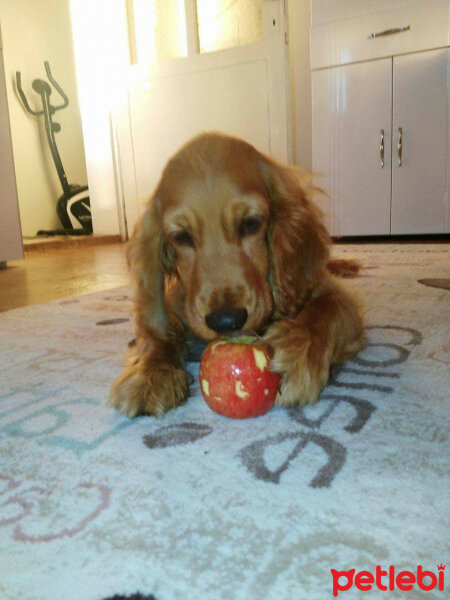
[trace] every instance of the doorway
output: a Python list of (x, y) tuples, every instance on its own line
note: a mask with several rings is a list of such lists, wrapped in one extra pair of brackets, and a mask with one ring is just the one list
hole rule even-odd
[[(7, 111), (8, 126), (11, 133), (11, 175), (17, 194), (7, 193), (6, 208), (14, 201), (19, 203), (21, 230), (26, 245), (35, 239), (38, 231), (62, 229), (63, 225), (57, 213), (57, 203), (63, 192), (58, 174), (47, 139), (43, 115), (30, 114), (18, 93), (16, 71), (21, 73), (21, 86), (26, 96), (30, 110), (42, 113), (41, 97), (33, 87), (33, 82), (37, 80), (48, 81), (45, 62), (67, 95), (67, 103), (56, 113), (52, 115), (55, 125), (53, 133), (69, 184), (87, 185), (87, 179), (83, 137), (77, 91), (70, 11), (70, 0), (37, 0), (33, 2), (19, 3), (15, 0), (3, 0), (0, 18), (6, 94), (1, 103)], [(50, 84), (50, 104), (59, 106), (63, 104), (63, 99), (54, 87)], [(61, 130), (56, 129), (58, 123)]]
[[(290, 160), (285, 0), (107, 0), (72, 0), (72, 18), (88, 174), (95, 231), (111, 233), (119, 229), (124, 240), (128, 237), (168, 158), (189, 138), (205, 130), (215, 130), (241, 137), (282, 162)], [(102, 43), (97, 39), (100, 14), (103, 18)]]

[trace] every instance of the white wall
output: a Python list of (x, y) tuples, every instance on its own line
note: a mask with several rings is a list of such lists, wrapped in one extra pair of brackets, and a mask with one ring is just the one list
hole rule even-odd
[(293, 149), (294, 163), (312, 170), (312, 112), (311, 89), (310, 52), (310, 25), (311, 19), (310, 0), (288, 0), (289, 36), (289, 51), (290, 71)]
[(33, 117), (24, 110), (15, 91), (15, 71), (21, 71), (23, 87), (32, 108), (39, 109), (39, 96), (30, 88), (33, 79), (46, 77), (43, 61), (48, 60), (54, 76), (68, 95), (70, 103), (66, 109), (57, 112), (55, 118), (62, 126), (62, 130), (56, 138), (69, 183), (87, 184), (87, 179), (75, 73), (69, 0), (0, 0), (0, 19), (4, 48), (5, 68), (16, 176), (23, 236), (34, 236), (38, 229), (52, 229), (62, 227), (56, 215), (56, 201), (62, 192), (47, 143), (42, 118)]

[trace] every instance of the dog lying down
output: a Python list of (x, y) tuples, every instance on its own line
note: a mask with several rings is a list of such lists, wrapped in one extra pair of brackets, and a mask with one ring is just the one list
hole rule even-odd
[(216, 133), (205, 133), (188, 142), (169, 161), (128, 245), (128, 259), (136, 284), (135, 309), (136, 339), (129, 349), (126, 367), (112, 386), (108, 403), (127, 416), (160, 415), (184, 403), (189, 395), (189, 374), (183, 369), (189, 346), (196, 337), (207, 342), (222, 334), (232, 332), (257, 332), (270, 346), (273, 353), (270, 368), (282, 375), (276, 403), (284, 407), (315, 402), (328, 379), (331, 365), (344, 362), (362, 348), (366, 341), (359, 304), (332, 273), (354, 275), (358, 266), (350, 261), (329, 261), (330, 238), (322, 221), (322, 215), (307, 196), (306, 187), (291, 168), (279, 164), (240, 139)]

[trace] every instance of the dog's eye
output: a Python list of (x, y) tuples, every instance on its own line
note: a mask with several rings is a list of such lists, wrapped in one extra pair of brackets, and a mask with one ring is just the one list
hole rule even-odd
[(238, 227), (238, 234), (240, 238), (241, 238), (255, 234), (262, 228), (263, 222), (261, 218), (257, 217), (248, 217), (243, 219), (240, 223)]
[(195, 247), (195, 243), (193, 238), (188, 232), (183, 230), (176, 233), (171, 238), (174, 243), (180, 246), (186, 246), (194, 248)]

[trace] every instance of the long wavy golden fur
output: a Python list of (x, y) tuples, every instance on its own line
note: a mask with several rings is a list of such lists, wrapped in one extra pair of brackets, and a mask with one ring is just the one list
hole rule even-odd
[(136, 342), (130, 350), (126, 367), (112, 387), (109, 404), (130, 417), (144, 414), (159, 415), (184, 403), (189, 394), (189, 376), (184, 369), (187, 337), (194, 335), (208, 342), (226, 328), (260, 333), (273, 349), (271, 368), (283, 375), (276, 403), (286, 406), (315, 402), (328, 379), (331, 365), (345, 361), (363, 347), (365, 342), (361, 312), (357, 301), (329, 271), (355, 271), (355, 264), (329, 261), (330, 240), (319, 211), (306, 195), (305, 185), (292, 169), (279, 164), (242, 140), (216, 133), (205, 133), (188, 142), (168, 163), (129, 244), (128, 258), (136, 283)]

